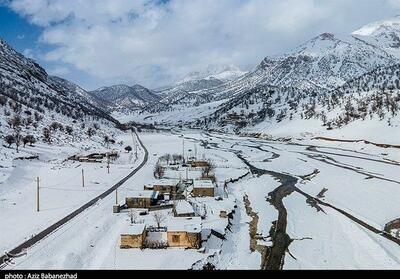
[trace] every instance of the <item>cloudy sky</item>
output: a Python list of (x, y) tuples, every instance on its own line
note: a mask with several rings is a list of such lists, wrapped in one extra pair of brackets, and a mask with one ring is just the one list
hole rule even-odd
[(176, 80), (190, 72), (204, 69), (209, 65), (235, 65), (246, 70), (250, 69), (260, 62), (265, 56), (274, 55), (290, 50), (299, 44), (323, 32), (330, 32), (343, 36), (370, 22), (387, 18), (400, 14), (400, 0), (186, 0), (0, 0), (0, 36), (21, 52), (37, 60), (48, 72), (71, 80), (87, 89), (93, 89), (100, 86), (123, 83), (132, 84), (138, 83), (151, 88), (161, 86)]

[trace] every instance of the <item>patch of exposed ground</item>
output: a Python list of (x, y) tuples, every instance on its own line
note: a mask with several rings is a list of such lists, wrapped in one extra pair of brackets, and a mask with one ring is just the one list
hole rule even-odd
[(243, 198), (244, 203), (246, 211), (246, 213), (250, 218), (251, 216), (251, 220), (249, 224), (250, 246), (250, 251), (254, 252), (255, 251), (259, 252), (261, 254), (262, 264), (261, 262), (261, 267), (265, 265), (264, 261), (266, 257), (267, 250), (268, 252), (267, 246), (261, 245), (260, 246), (257, 242), (258, 239), (263, 239), (257, 232), (258, 228), (258, 224), (259, 218), (258, 214), (254, 212), (251, 206), (250, 200), (249, 200), (247, 195), (246, 194)]

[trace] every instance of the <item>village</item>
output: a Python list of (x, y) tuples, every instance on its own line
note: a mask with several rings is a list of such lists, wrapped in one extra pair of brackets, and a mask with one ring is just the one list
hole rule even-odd
[(233, 213), (235, 205), (234, 200), (227, 195), (227, 181), (220, 182), (215, 175), (215, 166), (213, 162), (197, 155), (197, 147), (188, 150), (190, 156), (185, 156), (185, 149), (182, 154), (166, 154), (159, 157), (153, 171), (154, 179), (143, 185), (143, 190), (129, 191), (123, 199), (124, 204), (118, 203), (119, 197), (117, 192), (113, 213), (123, 218), (129, 215), (127, 227), (120, 233), (120, 249), (162, 249), (169, 248), (198, 249), (200, 252), (203, 245), (212, 234), (218, 237), (223, 237)]

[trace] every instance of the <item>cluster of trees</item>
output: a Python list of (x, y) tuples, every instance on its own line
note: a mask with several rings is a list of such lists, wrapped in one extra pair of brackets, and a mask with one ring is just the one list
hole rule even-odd
[(31, 146), (35, 143), (36, 143), (36, 138), (32, 135), (27, 135), (23, 136), (21, 133), (17, 132), (18, 133), (11, 134), (4, 137), (4, 141), (8, 144), (8, 147), (11, 147), (11, 145), (15, 144), (16, 148), (16, 151), (19, 152), (19, 147), (20, 147), (22, 143), (24, 147), (28, 144)]
[[(329, 129), (336, 127), (340, 127), (358, 119), (372, 118), (376, 116), (381, 120), (388, 119), (388, 124), (391, 125), (390, 118), (396, 116), (400, 110), (400, 64), (385, 68), (380, 68), (348, 82), (334, 90), (328, 91), (323, 89), (313, 90), (304, 90), (296, 88), (261, 85), (240, 94), (218, 108), (212, 115), (202, 119), (198, 119), (195, 123), (195, 127), (209, 127), (213, 125), (221, 127), (232, 123), (238, 129), (246, 125), (254, 125), (265, 120), (280, 122), (288, 117), (291, 121), (296, 114), (302, 119), (318, 119)], [(246, 119), (247, 124), (240, 121), (226, 121), (232, 113), (237, 113), (240, 119)], [(334, 110), (338, 110), (340, 115), (332, 116), (328, 115)]]
[(172, 154), (167, 153), (160, 157), (158, 160), (159, 163), (163, 162), (167, 164), (168, 166), (171, 162), (175, 165), (179, 163), (182, 163), (184, 158), (183, 157), (181, 154)]

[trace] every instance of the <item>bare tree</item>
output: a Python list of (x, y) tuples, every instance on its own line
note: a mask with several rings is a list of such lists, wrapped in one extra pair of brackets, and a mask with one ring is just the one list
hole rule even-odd
[(207, 177), (208, 176), (209, 176), (211, 172), (215, 169), (215, 164), (214, 166), (213, 162), (209, 161), (208, 162), (207, 167), (206, 165), (203, 169), (203, 176)]
[(153, 173), (155, 178), (159, 179), (163, 177), (165, 172), (164, 173), (164, 168), (158, 163), (157, 163), (154, 168), (154, 172)]
[(16, 129), (15, 134), (14, 132), (14, 136), (16, 148), (17, 154), (19, 151), (19, 146), (21, 145), (22, 139), (23, 138), (21, 134), (19, 129)]
[(24, 148), (28, 142), (31, 147), (36, 141), (35, 137), (32, 135), (25, 135), (27, 136), (23, 137), (22, 142), (23, 140)]
[(179, 154), (173, 154), (172, 157), (172, 159), (175, 165), (178, 161), (182, 161), (183, 160), (183, 156)]
[(69, 136), (70, 135), (73, 133), (73, 128), (70, 126), (66, 126), (65, 129), (65, 130)]
[(87, 130), (87, 134), (90, 139), (94, 134), (95, 136), (96, 131), (91, 127), (90, 126)]
[(107, 149), (109, 147), (110, 139), (111, 138), (107, 135), (105, 135), (103, 139), (104, 139), (104, 143), (105, 143)]
[(8, 147), (12, 147), (11, 146), (15, 141), (15, 140), (13, 135), (9, 135), (5, 136), (4, 140), (8, 145)]
[(138, 217), (137, 212), (132, 209), (130, 209), (129, 215), (131, 224), (137, 223), (136, 222)]
[(167, 164), (168, 166), (171, 159), (171, 155), (169, 154), (165, 154), (158, 159), (161, 161), (165, 161)]
[(160, 211), (158, 211), (153, 214), (154, 221), (156, 222), (157, 226), (157, 228), (160, 228), (161, 227), (161, 223), (166, 220), (166, 216)]
[(45, 127), (44, 129), (43, 127), (43, 131), (42, 129), (43, 133), (44, 141), (50, 143), (51, 141), (51, 133), (50, 129), (49, 129)]

